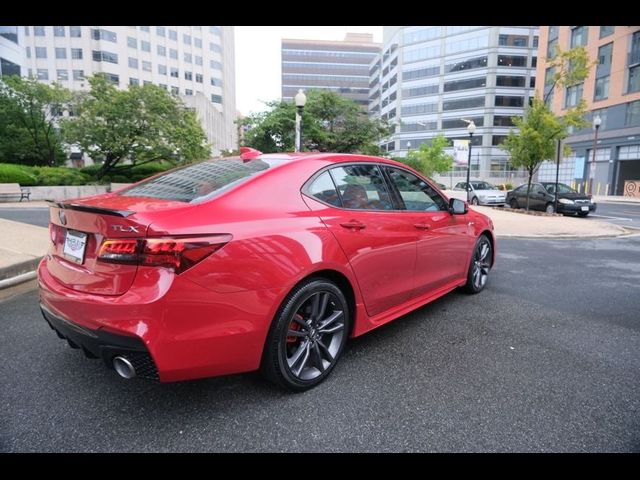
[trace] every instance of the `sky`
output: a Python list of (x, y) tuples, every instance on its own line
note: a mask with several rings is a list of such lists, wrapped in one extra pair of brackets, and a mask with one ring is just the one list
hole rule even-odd
[(344, 40), (346, 32), (361, 33), (372, 33), (374, 42), (382, 43), (382, 26), (235, 26), (236, 108), (244, 115), (254, 112), (264, 111), (267, 107), (261, 102), (275, 100), (281, 97), (281, 38), (324, 40)]

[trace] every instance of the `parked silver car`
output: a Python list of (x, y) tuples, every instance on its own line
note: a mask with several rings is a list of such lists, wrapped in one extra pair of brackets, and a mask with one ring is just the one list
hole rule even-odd
[(473, 205), (505, 206), (506, 202), (506, 192), (499, 190), (496, 186), (484, 181), (471, 181), (469, 190), (466, 188), (467, 184), (466, 182), (458, 182), (453, 189), (455, 191), (470, 191), (469, 200)]

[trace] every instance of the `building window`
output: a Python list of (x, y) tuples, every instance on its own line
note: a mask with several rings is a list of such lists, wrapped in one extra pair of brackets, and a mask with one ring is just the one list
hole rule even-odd
[[(177, 31), (169, 29), (168, 32), (170, 41), (171, 40), (177, 40)], [(174, 88), (178, 88), (176, 87), (171, 87)]]
[(95, 40), (104, 40), (112, 42), (117, 42), (117, 36), (115, 32), (110, 31), (103, 29), (91, 29), (92, 38)]
[(402, 116), (418, 115), (432, 113), (436, 113), (438, 109), (438, 103), (423, 103), (425, 104), (408, 105), (402, 106), (401, 110)]
[(139, 80), (136, 78), (130, 77), (129, 80), (129, 85), (139, 86)]
[(640, 100), (636, 101), (627, 103), (626, 113), (625, 120), (625, 126), (636, 126), (640, 124)]
[(576, 107), (582, 98), (583, 92), (583, 83), (569, 87), (566, 88), (565, 99), (565, 108)]
[(192, 72), (186, 71), (185, 70), (184, 76), (186, 80), (192, 80), (193, 78)]
[(587, 41), (588, 33), (588, 26), (579, 26), (571, 29), (571, 34), (570, 49), (578, 46), (582, 46), (586, 45)]
[(68, 70), (64, 69), (58, 69), (57, 72), (57, 80), (62, 81), (67, 81), (68, 79)]
[(115, 74), (107, 73), (103, 73), (104, 77), (110, 82), (116, 85), (120, 84), (119, 83), (119, 75)]
[(151, 85), (152, 83), (151, 81), (145, 80), (143, 81), (143, 85)]
[(557, 26), (549, 26), (549, 30), (548, 39), (550, 41), (558, 38), (559, 31), (559, 27)]
[(455, 63), (447, 64), (445, 67), (445, 72), (454, 72), (465, 71), (477, 68), (485, 68), (487, 65), (487, 56), (473, 58), (472, 59), (459, 61)]
[(165, 90), (169, 89), (167, 88), (169, 87), (165, 84), (159, 84), (159, 86)]
[(629, 69), (629, 77), (628, 88), (627, 93), (637, 92), (640, 91), (640, 64)]
[(526, 79), (524, 76), (508, 76), (498, 75), (496, 78), (496, 86), (503, 87), (524, 87)]
[(420, 87), (404, 89), (402, 91), (402, 97), (405, 98), (419, 97), (422, 96), (438, 94), (439, 92), (439, 84), (429, 85)]
[(54, 26), (53, 28), (55, 37), (65, 37), (65, 26)]
[(141, 50), (143, 51), (150, 52), (150, 42), (142, 40), (141, 39), (140, 45), (141, 43)]
[(634, 33), (632, 37), (631, 44), (631, 51), (629, 57), (628, 64), (633, 65), (640, 64), (640, 31)]
[(169, 49), (169, 54), (170, 58), (175, 59), (179, 58), (178, 57), (178, 51), (175, 49)]
[(158, 65), (158, 73), (161, 75), (167, 75), (167, 66), (165, 65)]
[(128, 60), (128, 66), (131, 68), (138, 69), (138, 60), (137, 58), (129, 57)]
[(200, 56), (195, 56), (195, 64), (198, 65), (202, 66), (203, 64), (203, 58)]
[(127, 43), (128, 47), (137, 49), (137, 38), (127, 37)]
[(69, 27), (70, 33), (70, 37), (76, 38), (80, 38), (81, 36), (81, 26), (71, 26)]
[(495, 106), (498, 107), (520, 107), (520, 108), (524, 106), (524, 96), (495, 96)]
[(26, 48), (25, 46), (25, 50), (26, 56), (27, 58), (31, 58), (31, 48), (27, 46)]
[(139, 27), (141, 31), (148, 32), (150, 31), (150, 27), (148, 26), (141, 26)]
[(504, 67), (526, 67), (527, 63), (527, 58), (528, 57), (524, 56), (498, 55), (498, 61), (497, 65)]
[(46, 69), (37, 69), (37, 79), (40, 80), (49, 80), (48, 70)]
[(179, 95), (179, 87), (173, 86), (171, 88), (171, 93), (175, 95)]
[(25, 36), (29, 36), (30, 35), (30, 31), (29, 26), (24, 26), (24, 34)]
[(67, 57), (66, 52), (66, 48), (62, 48), (56, 47), (55, 49), (55, 53), (56, 59), (66, 59)]
[[(211, 101), (214, 103), (222, 104), (222, 97), (221, 95), (211, 94)], [(640, 103), (639, 101), (638, 103)]]
[(184, 62), (188, 63), (192, 63), (192, 55), (189, 53), (184, 52), (183, 57), (184, 58)]
[(197, 48), (202, 48), (202, 40), (199, 38), (194, 38), (194, 46)]
[(185, 89), (185, 95), (188, 96), (192, 96), (193, 94), (193, 90), (189, 89)]
[(613, 42), (612, 42), (602, 46), (598, 48), (598, 64), (607, 66), (611, 65), (612, 57)]
[(48, 58), (47, 57), (46, 47), (35, 47), (35, 50), (36, 58), (44, 59)]
[(222, 87), (222, 80), (220, 79), (215, 78), (211, 78), (210, 81), (211, 85), (214, 86)]
[(430, 67), (402, 72), (402, 79), (406, 81), (411, 80), (436, 76), (440, 74), (440, 66)]
[(217, 34), (215, 35), (221, 36), (221, 30), (219, 26), (210, 26), (209, 29), (210, 33)]
[(118, 62), (118, 58), (117, 54), (109, 52), (103, 51), (93, 51), (92, 54), (93, 60), (98, 62), (102, 61), (117, 64)]
[(458, 110), (463, 109), (480, 108), (485, 106), (485, 96), (475, 97), (443, 101), (443, 111)]
[(71, 58), (76, 60), (81, 59), (83, 59), (83, 50), (80, 48), (71, 48)]
[(192, 41), (191, 36), (187, 34), (183, 34), (183, 43), (186, 44), (191, 45)]
[(212, 69), (221, 70), (222, 70), (222, 65), (220, 62), (213, 60), (210, 61), (210, 66)]
[(503, 142), (507, 137), (506, 135), (493, 135), (492, 138), (492, 145), (494, 146), (498, 146), (502, 144)]
[(499, 35), (499, 45), (503, 46), (522, 47), (528, 47), (528, 36), (518, 35), (507, 35), (501, 34), (503, 35)]
[(609, 76), (607, 76), (596, 79), (594, 95), (594, 100), (602, 100), (608, 98), (609, 82)]
[(196, 73), (195, 78), (196, 82), (199, 83), (203, 83), (203, 75), (198, 73)]
[(600, 26), (600, 38), (603, 38), (610, 35), (614, 33), (615, 29), (615, 26)]
[(158, 36), (165, 37), (166, 35), (166, 31), (165, 27), (161, 26), (156, 26), (156, 33)]
[(161, 45), (157, 45), (157, 54), (160, 56), (166, 56), (166, 47), (165, 47)]
[(537, 77), (530, 77), (529, 87), (531, 88), (535, 88), (536, 78)]
[(34, 35), (37, 36), (45, 36), (45, 27), (43, 26), (34, 26)]
[(464, 79), (447, 82), (444, 85), (444, 92), (463, 90), (470, 89), (485, 87), (486, 85), (486, 77), (476, 77), (474, 78)]
[(212, 42), (210, 42), (209, 47), (211, 51), (221, 53), (222, 51), (221, 47), (218, 45)]
[(75, 81), (79, 81), (84, 80), (84, 70), (73, 70), (73, 78)]
[(539, 42), (539, 38), (538, 36), (534, 36), (533, 39), (533, 46), (534, 48), (538, 48)]
[(152, 70), (152, 66), (151, 62), (147, 61), (142, 61), (142, 67), (143, 71), (146, 71), (151, 72)]
[(510, 127), (514, 126), (514, 124), (511, 116), (495, 115), (494, 114), (494, 118), (493, 125), (499, 127)]
[[(442, 119), (442, 129), (466, 129), (468, 124), (464, 121), (455, 117), (454, 119)], [(473, 117), (468, 120), (472, 120), (476, 126), (483, 126), (484, 121), (484, 117)], [(435, 125), (434, 127), (431, 129), (435, 129)]]
[(175, 78), (179, 78), (179, 72), (178, 68), (172, 67), (170, 69), (170, 76)]
[(533, 56), (531, 60), (531, 66), (532, 68), (536, 68), (537, 66), (537, 57), (535, 56)]
[(549, 41), (547, 47), (547, 52), (546, 54), (547, 58), (552, 59), (556, 56), (556, 51), (558, 43), (557, 37), (556, 39), (552, 40)]

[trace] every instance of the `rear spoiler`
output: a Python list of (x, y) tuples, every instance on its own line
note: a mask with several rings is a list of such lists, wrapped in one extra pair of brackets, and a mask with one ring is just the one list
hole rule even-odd
[(109, 209), (86, 205), (78, 204), (57, 202), (49, 200), (45, 201), (51, 206), (63, 209), (75, 210), (80, 211), (91, 213), (121, 217), (125, 218), (135, 213), (134, 211)]

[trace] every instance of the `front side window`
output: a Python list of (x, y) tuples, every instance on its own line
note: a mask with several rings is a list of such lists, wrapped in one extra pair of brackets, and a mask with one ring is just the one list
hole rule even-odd
[(380, 170), (376, 165), (368, 165), (358, 165), (342, 166), (332, 169), (330, 172), (341, 199), (343, 208), (363, 210), (391, 210), (393, 206)]
[(385, 167), (389, 173), (389, 177), (400, 195), (406, 210), (415, 211), (444, 211), (448, 210), (445, 200), (429, 185), (426, 182), (410, 172), (401, 169), (390, 167)]

